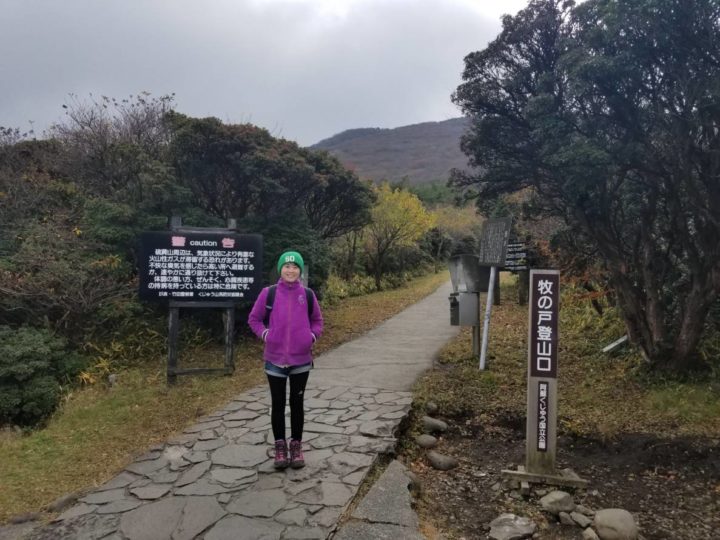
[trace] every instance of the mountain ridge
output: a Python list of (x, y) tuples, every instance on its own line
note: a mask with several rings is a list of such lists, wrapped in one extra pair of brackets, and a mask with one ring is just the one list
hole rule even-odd
[(362, 178), (369, 178), (376, 182), (386, 180), (395, 182), (407, 178), (411, 185), (423, 184), (438, 181), (446, 182), (451, 168), (468, 169), (467, 158), (460, 149), (460, 138), (470, 124), (467, 118), (462, 117), (436, 122), (425, 122), (392, 128), (383, 128), (371, 127), (349, 129), (322, 140), (309, 147), (316, 150), (325, 150), (337, 158), (347, 167), (353, 170)]

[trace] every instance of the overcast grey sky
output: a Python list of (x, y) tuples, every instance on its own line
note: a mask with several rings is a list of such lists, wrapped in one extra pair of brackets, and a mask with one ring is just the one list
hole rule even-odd
[(62, 107), (71, 93), (83, 98), (91, 94), (122, 98), (145, 90), (156, 96), (175, 92), (176, 110), (197, 117), (215, 116), (229, 123), (251, 122), (269, 129), (274, 135), (309, 145), (346, 129), (362, 127), (392, 127), (460, 116), (449, 96), (460, 82), (464, 55), (483, 47), (500, 32), (502, 13), (515, 13), (527, 4), (524, 0), (0, 0), (0, 126), (29, 129), (31, 120), (37, 133), (62, 117)]

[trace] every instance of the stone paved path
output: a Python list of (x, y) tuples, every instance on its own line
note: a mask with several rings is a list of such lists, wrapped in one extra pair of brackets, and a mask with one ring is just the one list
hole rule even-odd
[(49, 526), (32, 531), (21, 538), (39, 540), (63, 538), (121, 540), (325, 539), (334, 532), (337, 522), (379, 454), (393, 452), (396, 430), (412, 404), (409, 389), (419, 373), (431, 366), (436, 351), (457, 331), (447, 324), (449, 284), (362, 337), (318, 358), (306, 392), (305, 469), (274, 471), (270, 451), (271, 436), (268, 389), (263, 385), (240, 395), (222, 409), (203, 418), (180, 435), (152, 449), (104, 485), (84, 496)]
[(412, 507), (412, 498), (410, 492), (411, 479), (407, 474), (407, 470), (399, 461), (393, 460), (352, 512), (344, 524), (334, 536), (332, 540), (423, 540), (424, 536), (419, 531), (419, 520)]

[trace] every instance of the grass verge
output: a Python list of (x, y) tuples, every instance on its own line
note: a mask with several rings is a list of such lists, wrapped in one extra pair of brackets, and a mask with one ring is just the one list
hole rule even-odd
[[(260, 362), (261, 348), (257, 341), (241, 340), (236, 347), (236, 373), (229, 377), (207, 376), (181, 377), (177, 385), (169, 389), (165, 383), (164, 359), (153, 359), (145, 367), (118, 373), (118, 382), (114, 387), (98, 384), (70, 394), (45, 428), (25, 434), (5, 431), (0, 436), (0, 523), (17, 514), (38, 511), (61, 495), (100, 485), (117, 473), (130, 461), (151, 446), (182, 430), (197, 418), (220, 407), (235, 395), (265, 381)], [(450, 276), (444, 272), (416, 279), (406, 287), (346, 299), (324, 310), (326, 325), (324, 337), (318, 342), (315, 353), (319, 354), (362, 334), (431, 293)], [(222, 356), (222, 347), (213, 346), (186, 354), (180, 364), (212, 363)]]

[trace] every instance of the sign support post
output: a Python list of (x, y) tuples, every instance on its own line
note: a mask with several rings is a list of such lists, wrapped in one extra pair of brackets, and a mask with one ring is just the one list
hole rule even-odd
[(225, 374), (232, 374), (235, 368), (234, 359), (234, 343), (235, 321), (235, 306), (233, 305), (226, 309), (224, 314), (225, 330)]
[(169, 307), (168, 322), (168, 350), (167, 373), (166, 375), (167, 383), (171, 385), (177, 383), (177, 372), (178, 349), (179, 319), (179, 307)]
[[(508, 243), (512, 224), (512, 218), (500, 218), (485, 221), (481, 232), (479, 260), (481, 265), (490, 266), (490, 272), (487, 295), (480, 357), (479, 362), (479, 369), (484, 371), (486, 364), (486, 355), (492, 306), (495, 301), (500, 305), (499, 291), (498, 268), (505, 263)], [(494, 290), (498, 279), (498, 289)]]
[(472, 352), (473, 356), (478, 356), (479, 358), (480, 352), (480, 342), (481, 344), (480, 335), (480, 331), (479, 320), (478, 323), (472, 326)]
[(518, 304), (522, 306), (527, 304), (528, 300), (529, 290), (529, 271), (526, 269), (518, 272)]
[(486, 363), (486, 357), (489, 333), (489, 327), (493, 302), (495, 283), (497, 272), (497, 267), (492, 265), (490, 272), (489, 284), (486, 299), (486, 307), (484, 319), (482, 342), (482, 348), (480, 356), (479, 367), (480, 370), (484, 370)]

